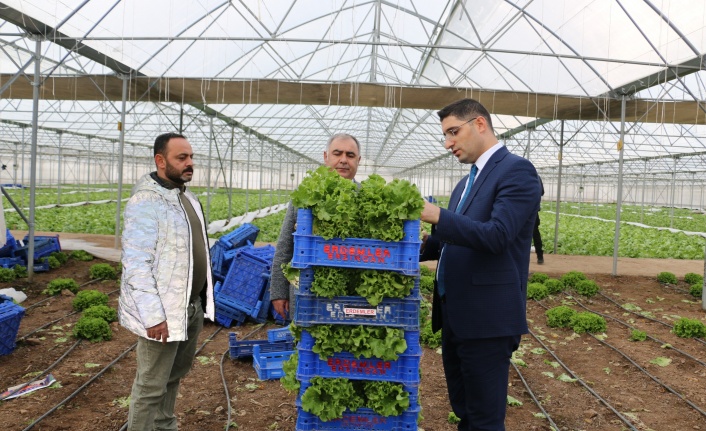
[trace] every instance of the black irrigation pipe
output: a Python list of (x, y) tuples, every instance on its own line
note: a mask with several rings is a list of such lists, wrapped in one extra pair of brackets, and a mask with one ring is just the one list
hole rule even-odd
[[(225, 388), (225, 378), (223, 372), (223, 357), (221, 360), (221, 374), (225, 389), (228, 405), (228, 423), (230, 423), (231, 413), (230, 397), (228, 391), (226, 386)], [(209, 342), (225, 327), (220, 326), (214, 333), (209, 336), (195, 353), (195, 355), (199, 353), (205, 346)], [(261, 328), (265, 324), (261, 324), (243, 338), (246, 338)], [(128, 424), (126, 421), (121, 427), (118, 431), (123, 431), (127, 429)], [(229, 351), (227, 349), (226, 353)]]
[[(50, 296), (46, 298), (36, 302), (26, 307), (24, 307), (26, 311), (31, 309), (41, 304), (54, 298), (56, 298), (54, 296)], [(87, 282), (78, 286), (80, 288), (98, 281), (102, 281), (104, 279), (95, 279)]]
[[(60, 317), (41, 326), (28, 333), (21, 336), (16, 339), (16, 342), (24, 341), (28, 337), (33, 334), (55, 323), (68, 317), (76, 314), (81, 311), (73, 311), (61, 317)], [(108, 293), (107, 295), (110, 295), (120, 290), (119, 288)], [(50, 297), (46, 299), (51, 299)]]
[(552, 427), (552, 431), (559, 431), (560, 429), (556, 423), (552, 419), (548, 412), (544, 408), (536, 397), (534, 393), (531, 389), (528, 383), (523, 376), (520, 370), (515, 363), (511, 362), (511, 363), (524, 385), (531, 398), (535, 404), (541, 411)]
[(590, 393), (599, 400), (621, 420), (625, 424), (633, 431), (639, 431), (629, 420), (618, 411), (605, 399), (596, 392), (588, 385), (565, 364), (557, 356), (547, 345), (543, 343), (539, 337), (529, 330), (530, 335), (536, 339), (543, 347), (545, 351), (552, 355), (557, 362), (580, 384)]
[(223, 352), (220, 362), (220, 371), (228, 408), (227, 411), (227, 420), (225, 429), (228, 430), (231, 422), (232, 413), (232, 409), (230, 397), (224, 372), (224, 361), (230, 349), (228, 348)]
[[(588, 333), (590, 336), (603, 345), (611, 349), (622, 356), (651, 379), (669, 392), (670, 392), (682, 400), (705, 417), (706, 417), (706, 411), (704, 411), (663, 382), (658, 378), (647, 371), (619, 349), (604, 341), (590, 333)], [(548, 310), (548, 307), (541, 303), (537, 302), (540, 306)]]
[(82, 339), (78, 339), (74, 344), (53, 363), (49, 367), (44, 370), (29, 381), (25, 383), (20, 387), (13, 391), (4, 398), (3, 399), (10, 397), (21, 390), (51, 371), (58, 364), (71, 352), (82, 342)]
[[(655, 342), (661, 345), (669, 344), (670, 345), (669, 349), (679, 353), (696, 362), (705, 367), (706, 367), (706, 363), (679, 349), (675, 347), (670, 344), (656, 338), (646, 334), (646, 337)], [(579, 306), (588, 311), (601, 316), (612, 320), (632, 330), (636, 330), (638, 329), (629, 325), (629, 324), (609, 315), (604, 314), (591, 309), (584, 305), (573, 297), (573, 301)]]
[[(228, 407), (226, 427), (225, 428), (227, 431), (230, 427), (231, 420), (232, 414), (232, 409), (231, 402), (227, 385), (224, 372), (223, 363), (227, 353), (230, 353), (228, 348), (223, 354), (221, 359), (220, 366), (220, 371), (225, 394)], [(256, 332), (260, 330), (266, 323), (261, 323), (251, 331), (242, 338), (241, 340), (247, 339)]]
[(72, 399), (95, 380), (102, 375), (116, 363), (137, 346), (137, 343), (135, 343), (127, 349), (116, 358), (99, 372), (78, 388), (70, 395), (45, 413), (30, 424), (24, 429), (21, 431), (27, 431), (33, 428), (39, 422), (64, 405)]
[(664, 388), (685, 402), (705, 417), (706, 417), (706, 411), (704, 411), (666, 384), (643, 368), (624, 353), (615, 347), (593, 335), (589, 333), (593, 338), (606, 346), (610, 348), (630, 362), (654, 381), (659, 384)]
[[(610, 302), (614, 304), (623, 310), (628, 312), (634, 315), (662, 325), (667, 327), (673, 330), (674, 326), (667, 323), (651, 317), (626, 309), (623, 305), (602, 293), (603, 292), (598, 292), (599, 295)], [(702, 340), (698, 338), (692, 338), (697, 342), (706, 345), (706, 341)]]

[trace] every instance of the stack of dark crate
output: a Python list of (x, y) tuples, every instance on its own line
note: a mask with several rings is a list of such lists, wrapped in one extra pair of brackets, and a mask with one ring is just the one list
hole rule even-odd
[[(302, 329), (302, 337), (297, 346), (298, 355), (297, 376), (301, 386), (297, 399), (298, 413), (296, 430), (319, 430), (367, 429), (386, 430), (416, 430), (420, 407), (418, 396), (420, 380), (419, 368), (422, 352), (419, 339), (419, 312), (421, 297), (419, 290), (419, 220), (404, 221), (404, 239), (398, 242), (386, 242), (378, 240), (354, 238), (325, 240), (312, 234), (312, 214), (310, 209), (298, 209), (297, 229), (294, 235), (294, 254), (291, 266), (301, 270), (293, 322)], [(353, 412), (346, 410), (341, 419), (323, 421), (317, 416), (301, 409), (301, 398), (315, 376), (327, 378), (346, 378), (352, 380), (376, 380), (400, 383), (409, 395), (410, 405), (400, 416), (382, 416), (367, 408), (360, 408)], [(338, 353), (323, 360), (312, 349), (315, 341), (306, 328), (321, 324), (386, 326), (404, 330), (407, 349), (397, 360), (385, 360), (378, 358), (357, 358), (347, 352)], [(365, 298), (357, 296), (342, 296), (329, 299), (311, 293), (315, 266), (327, 266), (392, 271), (415, 277), (414, 290), (405, 298), (385, 298), (376, 306), (371, 306)]]
[(266, 380), (278, 379), (284, 376), (282, 365), (294, 352), (293, 347), (293, 340), (288, 327), (283, 328), (268, 330), (268, 340), (237, 340), (237, 335), (233, 332), (230, 333), (229, 345), (231, 359), (239, 359), (252, 357), (253, 361), (253, 366), (259, 379)]
[(18, 305), (14, 303), (10, 297), (4, 295), (0, 295), (0, 356), (9, 354), (15, 349), (15, 342), (20, 324), (22, 318), (24, 314), (24, 309)]
[(214, 287), (216, 311), (216, 321), (226, 327), (243, 324), (248, 319), (261, 323), (266, 321), (269, 315), (273, 314), (269, 298), (269, 277), (274, 254), (274, 247), (270, 245), (259, 247), (253, 246), (259, 232), (257, 227), (247, 223), (230, 233), (220, 238), (211, 249), (212, 272), (215, 283)]
[[(0, 248), (0, 267), (8, 268), (12, 268), (16, 265), (27, 266), (28, 262), (29, 236), (25, 236), (24, 240), (21, 243), (14, 238), (8, 229), (6, 232), (6, 242), (4, 246)], [(49, 264), (47, 258), (53, 253), (62, 251), (58, 236), (34, 236), (34, 272), (49, 271)]]

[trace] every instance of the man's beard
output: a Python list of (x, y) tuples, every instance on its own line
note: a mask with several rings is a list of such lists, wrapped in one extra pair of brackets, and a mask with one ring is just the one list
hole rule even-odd
[(180, 171), (167, 162), (166, 165), (166, 170), (165, 174), (167, 178), (176, 184), (181, 185), (185, 184), (187, 182), (191, 181), (192, 178), (189, 178), (184, 175), (184, 173), (191, 172), (193, 175), (193, 168), (190, 167)]

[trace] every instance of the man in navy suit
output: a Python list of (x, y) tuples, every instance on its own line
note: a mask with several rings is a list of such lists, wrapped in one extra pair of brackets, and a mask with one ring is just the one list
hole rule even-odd
[(423, 242), (421, 260), (438, 260), (432, 315), (433, 330), (442, 329), (442, 356), (450, 401), (454, 412), (461, 420), (458, 427), (459, 431), (504, 430), (509, 368), (512, 354), (519, 346), (521, 335), (528, 332), (526, 320), (526, 294), (532, 233), (540, 202), (540, 187), (536, 170), (528, 160), (512, 154), (496, 138), (488, 111), (476, 100), (462, 99), (438, 111), (445, 140), (444, 145), (462, 163), (471, 165), (470, 173), (458, 183), (451, 195), (448, 209), (442, 209), (426, 201), (421, 220), (433, 224), (432, 233)]

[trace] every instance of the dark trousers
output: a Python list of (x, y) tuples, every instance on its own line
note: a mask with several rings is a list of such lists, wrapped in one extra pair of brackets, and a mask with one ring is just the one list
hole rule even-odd
[(541, 235), (539, 229), (540, 224), (540, 220), (539, 215), (537, 215), (534, 227), (532, 236), (536, 254), (539, 258), (543, 256), (543, 248)]
[(504, 423), (505, 419), (510, 360), (513, 352), (519, 347), (521, 335), (481, 339), (461, 339), (455, 336), (448, 325), (448, 319), (444, 316), (442, 335), (442, 356), (449, 397), (453, 411), (461, 420), (458, 426), (458, 431), (505, 431)]

